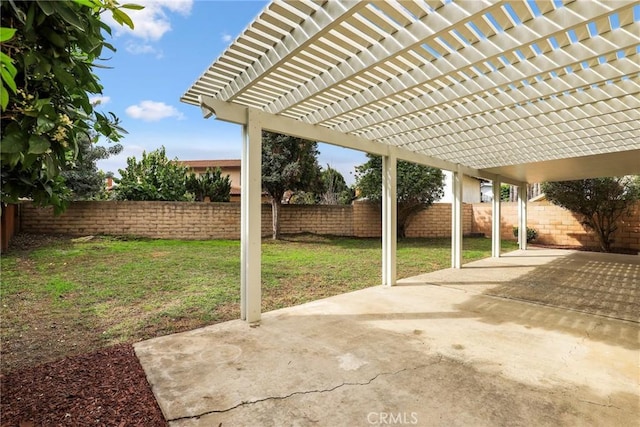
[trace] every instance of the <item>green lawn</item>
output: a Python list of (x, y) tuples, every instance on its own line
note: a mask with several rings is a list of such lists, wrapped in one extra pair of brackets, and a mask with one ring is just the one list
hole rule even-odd
[[(31, 250), (14, 250), (2, 255), (1, 309), (2, 372), (36, 364), (122, 342), (129, 342), (190, 329), (217, 322), (239, 318), (239, 265), (240, 245), (238, 241), (216, 240), (209, 241), (133, 240), (100, 237), (86, 242), (74, 242), (68, 239), (59, 239)], [(263, 312), (337, 294), (380, 284), (381, 278), (381, 244), (379, 239), (358, 239), (330, 237), (303, 236), (275, 242), (266, 239), (262, 246)], [(448, 267), (450, 262), (450, 239), (407, 239), (398, 242), (398, 277), (406, 277)], [(490, 239), (470, 238), (464, 240), (464, 262), (490, 256)], [(515, 242), (503, 242), (504, 250), (515, 249)]]

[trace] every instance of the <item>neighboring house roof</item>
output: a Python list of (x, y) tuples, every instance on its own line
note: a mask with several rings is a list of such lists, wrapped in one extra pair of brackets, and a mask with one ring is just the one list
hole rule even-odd
[(215, 167), (224, 168), (241, 168), (241, 160), (237, 159), (232, 159), (226, 160), (179, 160), (177, 161), (179, 164), (193, 168), (217, 168)]

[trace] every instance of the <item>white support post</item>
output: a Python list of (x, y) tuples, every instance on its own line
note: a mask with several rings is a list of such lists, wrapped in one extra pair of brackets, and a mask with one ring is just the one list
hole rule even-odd
[(462, 237), (463, 231), (462, 226), (462, 222), (463, 178), (463, 174), (459, 165), (457, 170), (453, 172), (452, 183), (453, 192), (452, 215), (452, 230), (451, 261), (452, 268), (458, 269), (461, 268), (462, 260)]
[(500, 257), (501, 249), (501, 183), (499, 177), (496, 177), (492, 182), (493, 199), (492, 202), (492, 257), (496, 258)]
[(242, 192), (241, 197), (241, 318), (249, 323), (256, 323), (260, 321), (261, 311), (261, 195), (262, 191), (261, 182), (262, 130), (260, 113), (251, 109), (247, 109), (247, 123), (243, 128), (243, 137), (241, 175)]
[(241, 169), (241, 202), (241, 230), (240, 234), (241, 244), (240, 262), (241, 296), (240, 312), (241, 316), (241, 320), (246, 320), (246, 300), (247, 278), (245, 265), (247, 264), (247, 255), (246, 250), (248, 246), (247, 241), (248, 237), (247, 232), (247, 227), (248, 217), (247, 219), (248, 208), (247, 204), (249, 199), (247, 196), (248, 187), (247, 182), (247, 177), (248, 167), (246, 167), (248, 162), (248, 125), (242, 125)]
[(523, 184), (518, 187), (518, 235), (519, 249), (524, 250), (528, 249), (527, 248), (527, 184)]
[(397, 237), (397, 159), (392, 155), (382, 157), (382, 262), (382, 277), (383, 285), (388, 286), (392, 286), (396, 284), (396, 259)]

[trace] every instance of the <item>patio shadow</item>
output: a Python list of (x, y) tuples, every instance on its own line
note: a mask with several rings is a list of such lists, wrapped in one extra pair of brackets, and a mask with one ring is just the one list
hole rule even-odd
[[(640, 348), (640, 262), (632, 256), (620, 255), (588, 254), (576, 252), (534, 268), (525, 274), (507, 281), (480, 284), (487, 286), (482, 293), (456, 306), (463, 311), (472, 311), (480, 314), (480, 320), (491, 323), (515, 322), (528, 327), (536, 327), (565, 332), (580, 336), (587, 334), (590, 339), (635, 350)], [(455, 288), (463, 288), (474, 283), (455, 283)], [(619, 320), (612, 323), (605, 318)], [(573, 311), (569, 316), (566, 310)]]

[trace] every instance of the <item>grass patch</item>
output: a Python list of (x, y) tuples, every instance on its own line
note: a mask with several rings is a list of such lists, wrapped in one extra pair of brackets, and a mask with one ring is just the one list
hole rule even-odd
[[(85, 242), (73, 242), (69, 239), (58, 239), (36, 247), (2, 254), (1, 308), (2, 372), (54, 360), (67, 355), (82, 353), (119, 342), (131, 342), (156, 336), (187, 330), (222, 321), (239, 318), (240, 242), (227, 240), (195, 241), (124, 239), (102, 237)], [(263, 312), (375, 285), (381, 283), (381, 244), (379, 239), (360, 239), (312, 236), (299, 236), (280, 241), (263, 241), (262, 249)], [(398, 277), (406, 277), (448, 267), (450, 262), (450, 239), (406, 239), (398, 242)], [(467, 262), (489, 256), (491, 251), (490, 239), (464, 239), (463, 261)], [(514, 242), (503, 242), (505, 250), (516, 249)]]

